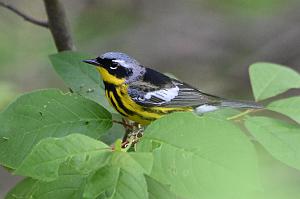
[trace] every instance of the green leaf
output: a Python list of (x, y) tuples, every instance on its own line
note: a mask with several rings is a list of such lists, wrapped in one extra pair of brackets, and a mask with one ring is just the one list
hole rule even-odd
[[(145, 178), (143, 173), (149, 172), (145, 170), (143, 165), (148, 164), (152, 167), (152, 157), (151, 153), (141, 153), (114, 152), (110, 164), (105, 167), (101, 168), (88, 178), (84, 193), (84, 198), (90, 199), (99, 197), (104, 198), (116, 199), (127, 198), (133, 199), (148, 198), (147, 186)], [(144, 158), (140, 157), (144, 156)], [(144, 162), (141, 164), (139, 163)]]
[[(121, 139), (123, 138), (125, 133), (125, 129), (124, 129), (123, 125), (122, 125), (118, 123), (113, 123), (113, 126), (104, 134), (99, 139), (108, 145), (112, 145), (117, 139)], [(117, 121), (122, 121), (122, 116), (120, 114), (112, 113), (112, 120)]]
[(122, 141), (123, 140), (119, 139), (115, 141), (114, 146), (114, 150), (116, 151), (120, 151), (118, 152), (122, 151)]
[(271, 103), (267, 106), (268, 109), (274, 111), (281, 113), (291, 118), (297, 122), (300, 123), (300, 96), (296, 96), (298, 97), (293, 97), (276, 101), (275, 101)]
[(239, 128), (236, 127), (225, 119), (209, 117), (199, 117), (192, 113), (174, 113), (157, 120), (148, 126), (141, 140), (137, 146), (137, 151), (142, 152), (153, 152), (154, 160), (152, 171), (150, 176), (157, 180), (163, 184), (171, 185), (171, 191), (183, 198), (241, 198), (242, 195), (248, 195), (259, 188), (256, 153), (252, 144)]
[(63, 175), (54, 181), (48, 182), (39, 181), (28, 178), (22, 181), (13, 188), (7, 195), (5, 199), (14, 199), (18, 198), (23, 199), (48, 199), (52, 198), (63, 199), (67, 198), (78, 199), (82, 199), (83, 191), (85, 184), (86, 176), (71, 174), (66, 174), (68, 175)]
[[(97, 198), (102, 198), (119, 199), (123, 198), (140, 199), (148, 198), (147, 185), (143, 173), (134, 169), (137, 165), (133, 162), (128, 153), (123, 152), (114, 155), (117, 156), (125, 156), (124, 160), (129, 160), (124, 169), (123, 167), (123, 163), (119, 165), (111, 164), (100, 169), (87, 179), (86, 176), (73, 174), (73, 173), (66, 174), (59, 176), (56, 180), (49, 182), (38, 181), (27, 178), (25, 181), (20, 183), (10, 191), (6, 198), (7, 199), (19, 198), (26, 199), (39, 198), (37, 199), (56, 198), (66, 198), (79, 199), (86, 198), (90, 199)], [(133, 166), (133, 169), (128, 170), (129, 166)]]
[(250, 132), (257, 140), (261, 144), (267, 149), (272, 156), (290, 166), (295, 168), (300, 169), (300, 147), (299, 143), (300, 137), (300, 126), (296, 125), (289, 124), (282, 121), (264, 117), (252, 117), (247, 119), (245, 125)]
[(164, 185), (162, 184), (158, 181), (148, 176), (146, 176), (147, 186), (148, 187), (149, 199), (174, 199), (178, 198), (170, 191), (170, 186)]
[(274, 96), (284, 92), (292, 88), (300, 88), (300, 75), (295, 71), (291, 69), (284, 66), (279, 65), (270, 63), (257, 63), (250, 66), (249, 70), (252, 87), (255, 99), (258, 101), (266, 99)]
[(129, 153), (131, 158), (134, 160), (135, 160), (135, 162), (139, 163), (139, 165), (143, 168), (143, 172), (147, 174), (150, 174), (152, 169), (153, 163), (153, 157), (151, 153), (143, 153), (131, 152), (133, 153)]
[(262, 182), (264, 190), (260, 195), (262, 197), (253, 197), (256, 199), (298, 199), (300, 194), (299, 183), (300, 185), (300, 172), (296, 169), (290, 167), (284, 163), (274, 159), (271, 155), (259, 142), (255, 142), (256, 147), (258, 156), (259, 156), (259, 160), (260, 178)]
[(25, 94), (16, 99), (13, 103), (0, 114), (0, 122), (1, 126), (0, 133), (1, 140), (0, 141), (0, 164), (14, 169), (18, 167), (23, 160), (31, 151), (34, 146), (42, 139), (50, 137), (62, 137), (72, 133), (84, 134), (94, 138), (98, 138), (111, 127), (112, 123), (111, 118), (111, 114), (98, 104), (82, 97), (75, 95), (66, 94), (54, 89), (48, 90), (41, 90)]
[(34, 147), (31, 153), (30, 153), (16, 170), (14, 173), (20, 175), (27, 176), (45, 181), (55, 180), (58, 176), (58, 172), (59, 168), (62, 163), (67, 161), (69, 165), (77, 169), (81, 174), (87, 174), (105, 165), (109, 159), (111, 153), (111, 149), (108, 146), (101, 142), (83, 135), (77, 134), (72, 134), (62, 138), (48, 138), (41, 141)]
[(95, 198), (100, 195), (105, 195), (106, 197), (110, 197), (113, 193), (117, 184), (118, 179), (120, 170), (120, 167), (116, 166), (108, 165), (98, 170), (92, 175), (88, 178), (83, 197), (84, 198), (90, 199)]
[(38, 181), (30, 178), (26, 178), (20, 182), (12, 189), (8, 192), (5, 198), (6, 199), (14, 199), (18, 198), (23, 199), (31, 198), (31, 196), (35, 190), (36, 186), (36, 185)]
[(76, 52), (68, 51), (64, 51), (66, 52), (61, 52), (57, 54), (50, 55), (50, 59), (53, 66), (57, 73), (59, 74), (66, 84), (69, 87), (75, 92), (83, 96), (93, 100), (99, 103), (109, 111), (114, 112), (113, 108), (109, 104), (105, 97), (104, 86), (102, 81), (95, 67), (91, 65), (82, 62), (82, 60), (88, 59), (89, 57), (85, 55)]
[(39, 181), (38, 186), (35, 190), (36, 190), (33, 195), (32, 198), (45, 199), (50, 199), (54, 198), (61, 199), (65, 199), (69, 198), (76, 199), (82, 199), (82, 196), (85, 183), (86, 177), (81, 175), (63, 175), (54, 181), (48, 182)]

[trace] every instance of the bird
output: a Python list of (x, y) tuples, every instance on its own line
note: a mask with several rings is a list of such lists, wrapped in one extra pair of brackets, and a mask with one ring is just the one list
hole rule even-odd
[(254, 102), (249, 102), (222, 98), (202, 91), (184, 82), (168, 76), (153, 69), (144, 66), (135, 59), (124, 53), (120, 52), (107, 52), (95, 58), (83, 60), (82, 61), (89, 64), (94, 65), (102, 78), (105, 88), (105, 94), (111, 106), (124, 117), (129, 119), (142, 125), (147, 125), (153, 121), (167, 114), (175, 112), (194, 112), (200, 115), (225, 107), (235, 108), (256, 109), (262, 109), (262, 106)]

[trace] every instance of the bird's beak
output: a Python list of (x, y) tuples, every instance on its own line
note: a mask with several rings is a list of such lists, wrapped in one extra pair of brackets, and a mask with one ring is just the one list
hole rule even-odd
[(88, 60), (83, 60), (81, 61), (92, 65), (98, 66), (101, 64), (96, 60), (98, 59), (86, 59)]

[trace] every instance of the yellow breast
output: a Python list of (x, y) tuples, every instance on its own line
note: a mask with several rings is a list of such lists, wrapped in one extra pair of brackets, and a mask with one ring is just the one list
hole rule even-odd
[(106, 96), (110, 104), (123, 116), (128, 118), (133, 121), (137, 122), (144, 125), (149, 124), (150, 122), (159, 118), (166, 114), (177, 111), (193, 111), (193, 107), (145, 107), (138, 104), (134, 102), (128, 93), (128, 86), (125, 82), (125, 78), (118, 78), (110, 74), (106, 69), (101, 67), (97, 67), (97, 69), (101, 75), (104, 82), (105, 82), (106, 86), (105, 85)]
[(175, 108), (169, 107), (144, 107), (134, 102), (129, 95), (127, 91), (129, 85), (123, 84), (119, 86), (115, 86), (114, 89), (106, 90), (106, 96), (112, 106), (121, 114), (129, 119), (144, 125), (148, 124), (152, 121), (161, 117), (166, 114), (177, 111), (193, 111), (192, 107), (173, 107)]

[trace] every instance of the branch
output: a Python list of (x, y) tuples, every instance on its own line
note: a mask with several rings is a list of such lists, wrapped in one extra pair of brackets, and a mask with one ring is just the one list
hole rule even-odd
[(48, 18), (49, 27), (55, 42), (58, 51), (74, 50), (75, 48), (72, 38), (64, 8), (62, 4), (61, 4), (59, 0), (44, 0), (44, 2)]
[(13, 12), (24, 19), (25, 20), (32, 23), (33, 24), (46, 28), (49, 28), (48, 22), (44, 21), (41, 21), (33, 18), (20, 11), (15, 7), (6, 3), (5, 3), (1, 1), (0, 2), (0, 6), (1, 6), (8, 9), (9, 10)]

